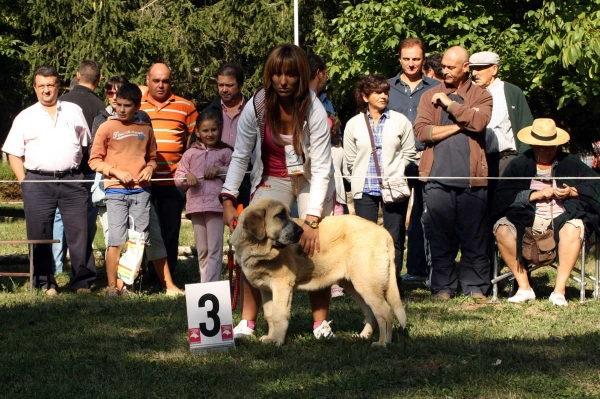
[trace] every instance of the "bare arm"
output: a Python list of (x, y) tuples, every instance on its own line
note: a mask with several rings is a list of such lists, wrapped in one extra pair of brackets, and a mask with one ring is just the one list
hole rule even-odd
[(438, 142), (443, 140), (459, 132), (462, 129), (456, 124), (451, 125), (436, 125), (432, 126), (431, 133), (430, 142)]
[(24, 160), (20, 157), (15, 156), (15, 155), (8, 154), (7, 153), (10, 166), (20, 184), (22, 182), (25, 176), (24, 166), (23, 161)]

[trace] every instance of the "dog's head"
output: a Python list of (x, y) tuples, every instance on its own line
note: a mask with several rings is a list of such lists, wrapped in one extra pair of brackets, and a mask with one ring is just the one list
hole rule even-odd
[(237, 247), (244, 241), (250, 241), (254, 243), (266, 246), (270, 248), (280, 249), (290, 244), (299, 242), (303, 229), (290, 218), (290, 211), (282, 202), (269, 199), (258, 199), (243, 211), (238, 220), (238, 226), (231, 237), (232, 244)]

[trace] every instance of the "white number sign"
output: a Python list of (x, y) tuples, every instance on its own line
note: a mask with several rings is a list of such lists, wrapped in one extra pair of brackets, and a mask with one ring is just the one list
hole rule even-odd
[(209, 350), (221, 350), (235, 347), (233, 336), (233, 329), (230, 290), (228, 281), (220, 281), (208, 283), (190, 284), (185, 285), (188, 325), (188, 336), (190, 344), (190, 351), (194, 353), (202, 353)]

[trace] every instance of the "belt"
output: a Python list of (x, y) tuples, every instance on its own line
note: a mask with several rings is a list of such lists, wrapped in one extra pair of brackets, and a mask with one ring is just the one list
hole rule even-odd
[(32, 170), (28, 170), (28, 172), (39, 175), (44, 176), (54, 177), (57, 178), (61, 178), (68, 175), (72, 175), (80, 173), (80, 169), (69, 169), (71, 170), (59, 171), (50, 171)]
[(518, 151), (514, 150), (503, 150), (505, 151), (500, 151), (499, 154), (502, 158), (502, 156), (515, 155), (519, 155)]

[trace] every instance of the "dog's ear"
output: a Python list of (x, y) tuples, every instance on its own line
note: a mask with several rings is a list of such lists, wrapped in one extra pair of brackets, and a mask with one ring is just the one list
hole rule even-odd
[(266, 235), (266, 231), (265, 220), (266, 209), (262, 208), (252, 209), (251, 213), (245, 215), (244, 222), (244, 230), (253, 236), (260, 241), (264, 239)]

